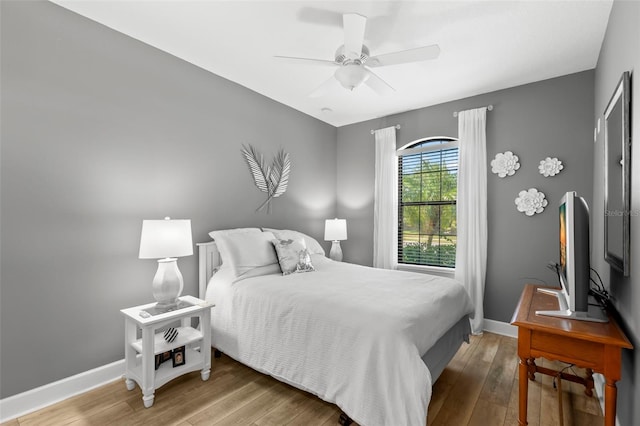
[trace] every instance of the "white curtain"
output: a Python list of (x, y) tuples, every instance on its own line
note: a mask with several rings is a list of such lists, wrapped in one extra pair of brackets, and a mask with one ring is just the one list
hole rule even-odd
[(475, 312), (471, 320), (471, 327), (474, 334), (482, 334), (484, 317), (483, 304), (486, 270), (487, 246), (487, 197), (486, 142), (486, 108), (477, 109), (459, 112), (458, 119), (459, 154), (457, 215), (457, 240), (455, 278), (464, 284), (475, 307)]
[(396, 269), (397, 265), (397, 211), (398, 207), (397, 196), (397, 176), (398, 172), (396, 150), (396, 128), (394, 126), (375, 131), (375, 177), (374, 200), (374, 251), (373, 266), (378, 268), (391, 269)]

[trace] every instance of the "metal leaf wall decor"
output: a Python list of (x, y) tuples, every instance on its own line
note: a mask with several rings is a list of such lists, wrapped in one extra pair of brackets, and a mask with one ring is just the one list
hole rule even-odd
[(285, 193), (287, 189), (291, 167), (290, 156), (284, 150), (280, 150), (272, 161), (271, 165), (267, 165), (262, 154), (258, 153), (254, 147), (250, 145), (248, 147), (242, 146), (242, 152), (254, 180), (256, 187), (261, 191), (267, 193), (267, 199), (255, 211), (259, 211), (265, 208), (270, 212), (271, 206), (271, 201)]

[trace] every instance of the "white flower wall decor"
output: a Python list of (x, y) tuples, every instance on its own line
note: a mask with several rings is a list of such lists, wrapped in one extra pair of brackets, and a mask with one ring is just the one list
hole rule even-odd
[(556, 158), (547, 157), (543, 160), (541, 160), (538, 167), (539, 173), (546, 177), (554, 176), (559, 173), (564, 167), (561, 161)]
[(520, 191), (518, 196), (515, 200), (517, 210), (524, 213), (528, 216), (532, 216), (537, 213), (542, 213), (549, 202), (545, 198), (545, 194), (534, 188), (530, 188), (529, 190), (524, 190)]
[(503, 153), (498, 153), (495, 157), (490, 164), (492, 168), (492, 172), (502, 178), (514, 175), (516, 171), (520, 168), (519, 158), (510, 151), (506, 151)]

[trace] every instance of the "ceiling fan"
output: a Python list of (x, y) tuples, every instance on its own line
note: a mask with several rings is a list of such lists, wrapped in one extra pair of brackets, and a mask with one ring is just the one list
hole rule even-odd
[(343, 14), (344, 44), (337, 49), (334, 60), (281, 56), (274, 56), (277, 58), (291, 60), (298, 62), (312, 62), (319, 65), (332, 66), (338, 66), (333, 77), (326, 81), (310, 94), (311, 97), (319, 97), (326, 93), (336, 80), (345, 88), (352, 91), (364, 83), (380, 95), (387, 95), (396, 90), (373, 72), (370, 68), (380, 67), (436, 59), (441, 51), (438, 45), (432, 45), (375, 56), (371, 56), (368, 48), (363, 43), (367, 18), (361, 14), (350, 13)]

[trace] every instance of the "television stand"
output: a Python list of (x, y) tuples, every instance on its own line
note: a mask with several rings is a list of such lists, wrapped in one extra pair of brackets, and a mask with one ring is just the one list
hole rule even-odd
[[(561, 375), (562, 379), (585, 385), (587, 394), (591, 395), (594, 386), (592, 372), (602, 373), (605, 377), (604, 396), (604, 406), (605, 426), (615, 426), (617, 390), (616, 383), (621, 377), (621, 353), (623, 348), (634, 349), (613, 318), (607, 323), (588, 322), (537, 315), (536, 310), (552, 309), (557, 307), (556, 298), (542, 292), (536, 291), (536, 286), (528, 284), (524, 289), (511, 323), (518, 327), (519, 387), (519, 414), (518, 425), (523, 426), (527, 425), (528, 385), (529, 380), (535, 380), (536, 373), (557, 377)], [(587, 377), (582, 377), (536, 365), (535, 357), (541, 357), (577, 365), (587, 369)]]
[(589, 305), (588, 311), (572, 311), (570, 310), (565, 297), (563, 291), (559, 289), (545, 288), (538, 287), (537, 292), (554, 296), (558, 299), (560, 309), (556, 310), (539, 310), (535, 311), (536, 315), (548, 316), (592, 322), (605, 323), (609, 321), (606, 312), (597, 306)]

